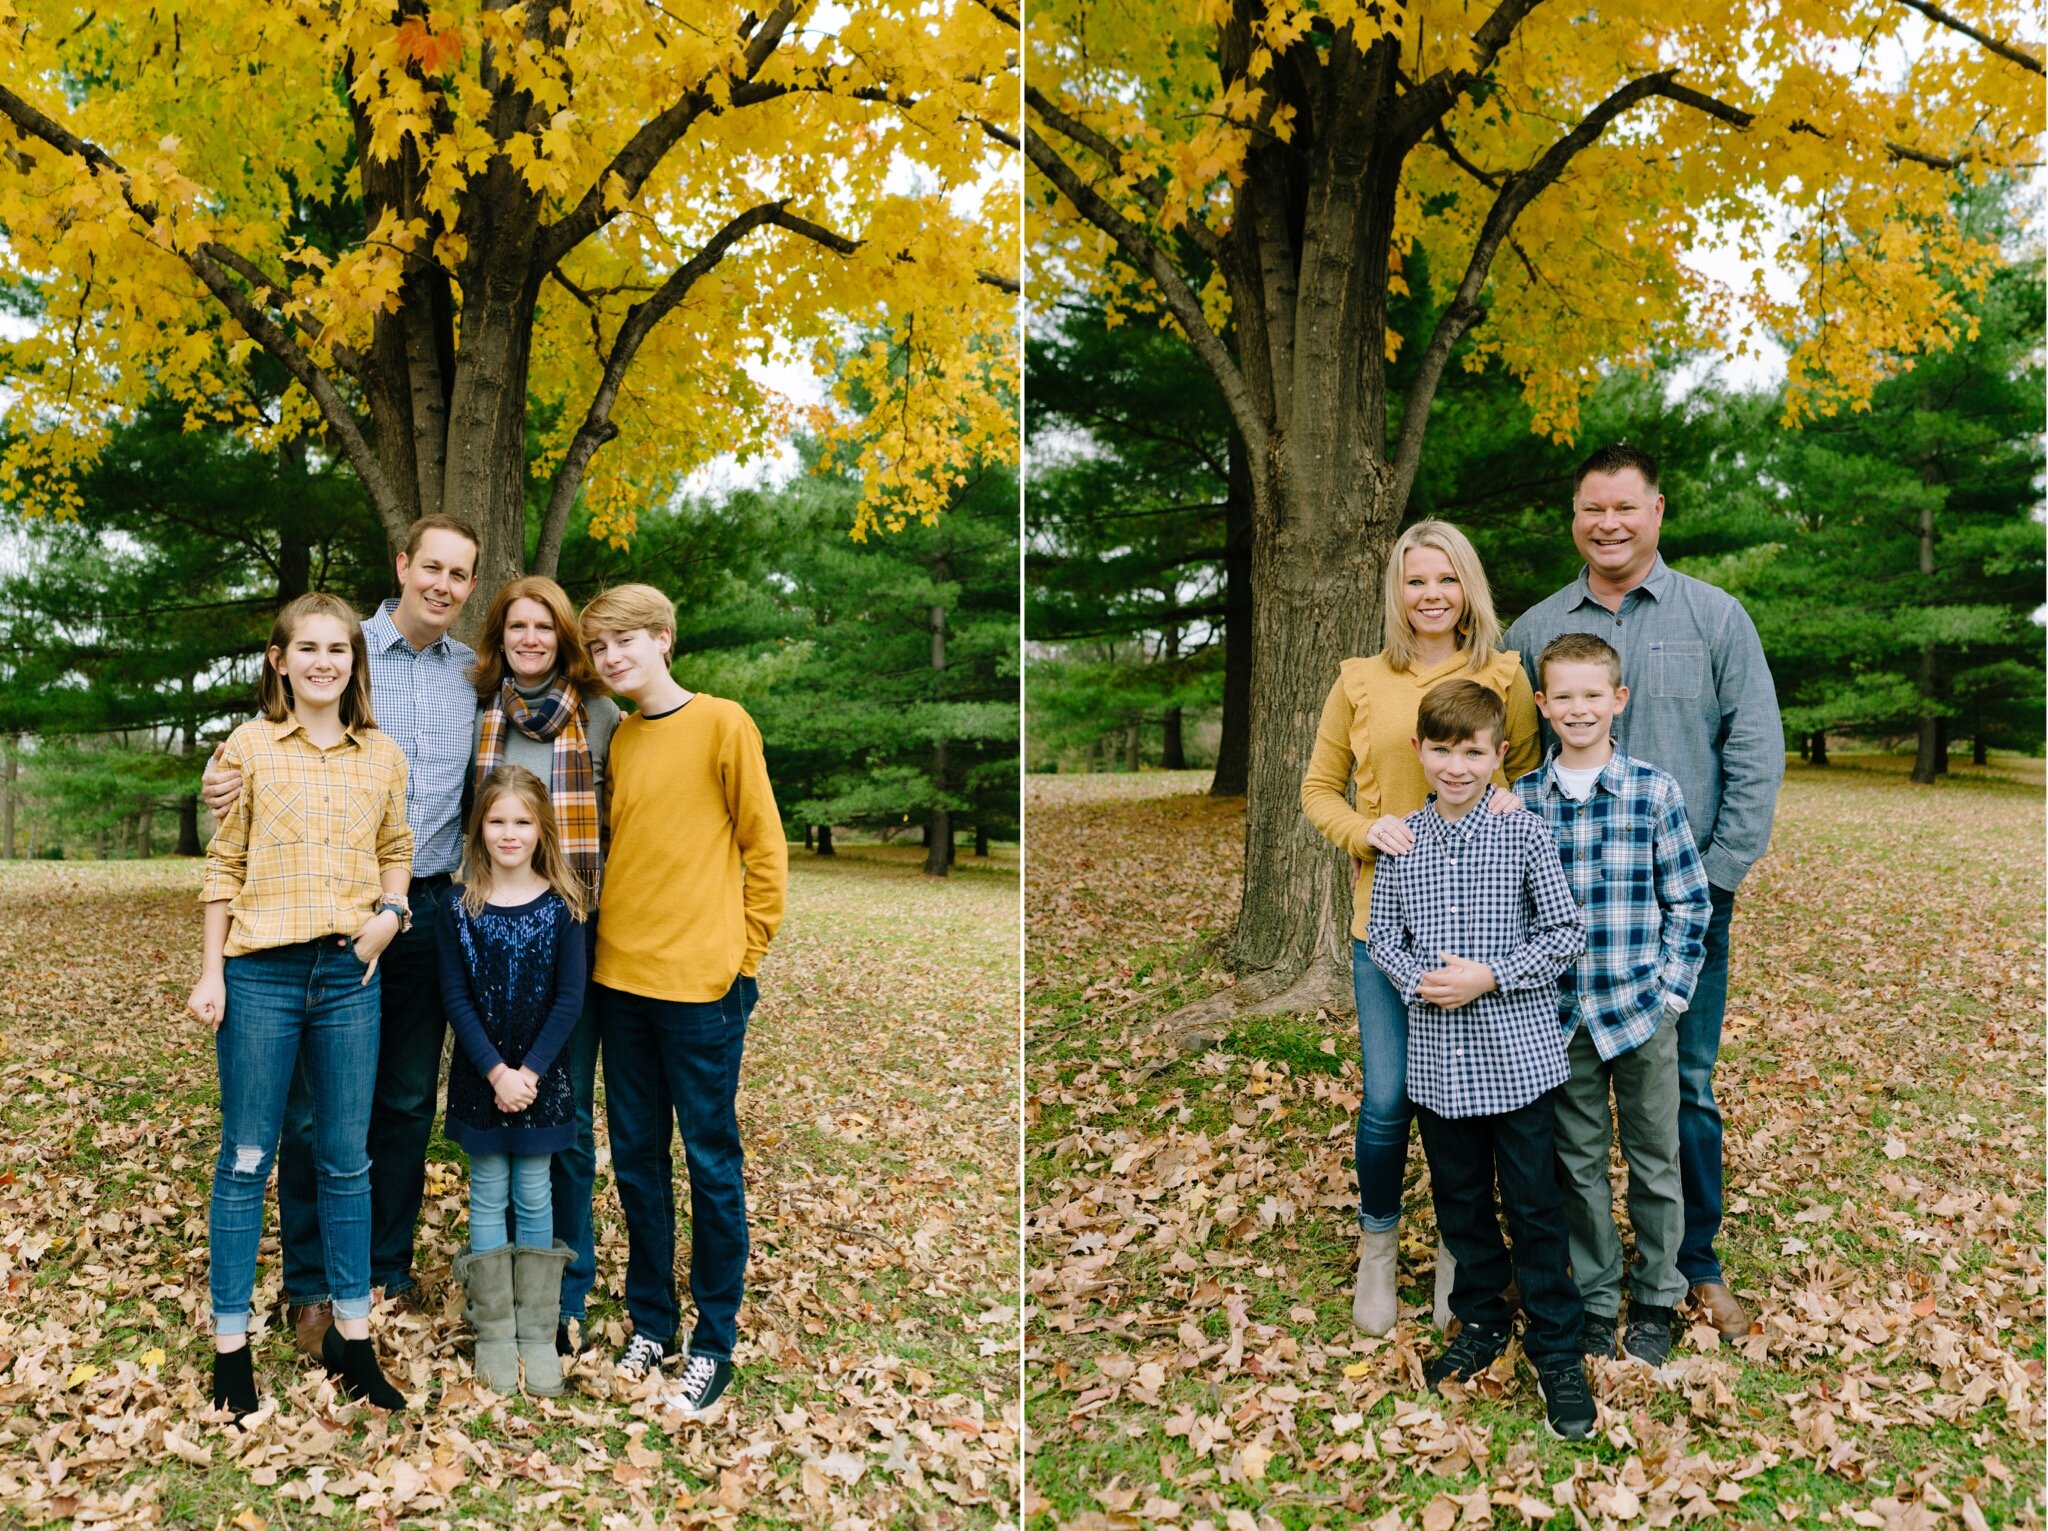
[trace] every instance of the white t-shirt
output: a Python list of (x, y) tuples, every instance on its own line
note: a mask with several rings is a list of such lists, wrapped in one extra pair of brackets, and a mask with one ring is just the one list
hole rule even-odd
[(1561, 791), (1571, 799), (1582, 802), (1588, 800), (1600, 775), (1605, 768), (1604, 764), (1588, 768), (1574, 768), (1565, 766), (1561, 760), (1553, 759), (1551, 769)]

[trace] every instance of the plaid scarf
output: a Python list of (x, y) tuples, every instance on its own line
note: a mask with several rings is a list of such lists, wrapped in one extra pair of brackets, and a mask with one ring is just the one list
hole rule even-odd
[(532, 740), (553, 742), (549, 790), (563, 855), (584, 884), (593, 910), (600, 890), (602, 862), (608, 836), (595, 785), (595, 774), (585, 731), (581, 698), (573, 682), (559, 676), (538, 703), (529, 703), (507, 675), (498, 694), (484, 707), (474, 778), (478, 792), (487, 774), (503, 761), (504, 731), (508, 723)]

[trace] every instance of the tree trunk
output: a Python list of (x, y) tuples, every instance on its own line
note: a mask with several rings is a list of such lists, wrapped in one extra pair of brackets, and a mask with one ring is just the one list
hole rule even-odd
[(1126, 720), (1123, 744), (1123, 769), (1130, 773), (1137, 773), (1141, 768), (1141, 752), (1142, 740), (1140, 720), (1133, 715)]
[(823, 857), (837, 856), (833, 840), (833, 827), (827, 824), (817, 826), (816, 855)]
[[(1910, 780), (1920, 784), (1932, 784), (1941, 768), (1937, 718), (1933, 710), (1938, 680), (1936, 649), (1931, 639), (1921, 645), (1919, 665), (1919, 689), (1923, 710), (1919, 723), (1916, 754)], [(1921, 506), (1919, 534), (1919, 570), (1924, 582), (1932, 581), (1934, 504), (1930, 498)], [(1931, 465), (1923, 472), (1923, 482), (1931, 485), (1935, 479), (1936, 469)]]
[(18, 760), (19, 736), (15, 736), (8, 741), (4, 751), (4, 764), (0, 764), (0, 859), (15, 860), (16, 806), (16, 784), (18, 780)]
[(987, 827), (977, 822), (974, 832), (974, 857), (985, 859), (990, 855), (990, 836)]
[(199, 796), (195, 793), (189, 793), (180, 797), (178, 806), (179, 822), (178, 838), (175, 854), (182, 857), (197, 857), (205, 852), (199, 836)]
[(1827, 767), (1830, 763), (1827, 747), (1827, 738), (1824, 730), (1816, 730), (1809, 735), (1809, 758), (1812, 765), (1819, 767)]
[(1224, 657), (1221, 734), (1210, 794), (1216, 797), (1238, 797), (1246, 794), (1249, 753), (1254, 634), (1255, 630), (1252, 563), (1254, 539), (1251, 484), (1246, 454), (1235, 430), (1229, 440), (1229, 484), (1226, 513)]
[(153, 804), (145, 803), (140, 809), (137, 815), (135, 830), (135, 839), (136, 855), (143, 860), (153, 858)]
[(1944, 716), (1936, 719), (1935, 762), (1935, 774), (1947, 774), (1950, 768), (1949, 749), (1950, 719)]
[(1980, 729), (1972, 737), (1972, 764), (1979, 767), (1988, 765), (1988, 757), (1986, 736)]
[[(1161, 767), (1166, 770), (1185, 770), (1185, 758), (1183, 740), (1183, 710), (1177, 705), (1165, 709), (1162, 715), (1162, 744)], [(1180, 628), (1170, 623), (1164, 630), (1162, 646), (1164, 659), (1177, 682), (1180, 641)], [(1173, 592), (1167, 591), (1169, 602), (1173, 597)]]
[(815, 827), (807, 824), (804, 829), (804, 849), (811, 850), (814, 846)]
[[(923, 869), (925, 876), (949, 876), (954, 857), (951, 809), (945, 801), (948, 788), (949, 764), (947, 740), (940, 738), (933, 743), (931, 780), (935, 801), (927, 827), (927, 855)], [(947, 668), (946, 639), (946, 605), (936, 601), (929, 609), (929, 624), (931, 636), (931, 668), (935, 672), (934, 693), (939, 693), (941, 677)], [(949, 558), (943, 552), (933, 560), (934, 583), (943, 585), (951, 579)]]

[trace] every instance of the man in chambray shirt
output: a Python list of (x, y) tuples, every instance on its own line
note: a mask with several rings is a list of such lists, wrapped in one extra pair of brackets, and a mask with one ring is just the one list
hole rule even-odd
[(1678, 1267), (1712, 1326), (1728, 1337), (1747, 1333), (1751, 1319), (1726, 1284), (1714, 1245), (1722, 1217), (1722, 1122), (1712, 1089), (1727, 992), (1729, 931), (1736, 889), (1767, 846), (1784, 760), (1784, 741), (1773, 683), (1754, 624), (1734, 596), (1670, 568), (1657, 553), (1664, 507), (1655, 460), (1635, 448), (1619, 444), (1596, 451), (1577, 470), (1571, 535), (1587, 563), (1577, 579), (1524, 614), (1507, 632), (1505, 646), (1519, 652), (1536, 688), (1536, 658), (1550, 641), (1567, 632), (1595, 633), (1618, 651), (1630, 706), (1614, 720), (1614, 747), (1675, 777), (1710, 886), (1712, 910), (1698, 984), (1679, 1018), (1679, 1142), (1686, 1214)]

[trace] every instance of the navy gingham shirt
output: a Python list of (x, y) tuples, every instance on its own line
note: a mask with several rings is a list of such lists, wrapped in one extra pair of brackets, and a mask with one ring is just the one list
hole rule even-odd
[[(1583, 947), (1582, 922), (1547, 827), (1534, 813), (1494, 813), (1482, 804), (1449, 823), (1437, 813), (1433, 794), (1425, 807), (1403, 820), (1416, 837), (1408, 854), (1379, 859), (1372, 890), (1367, 941), (1370, 956), (1402, 995), (1408, 1014), (1407, 1095), (1440, 1117), (1459, 1118), (1501, 1114), (1526, 1105), (1569, 1078), (1568, 1031), (1559, 1024), (1557, 978)], [(1483, 963), (1493, 971), (1497, 989), (1449, 1011), (1417, 997), (1423, 975), (1442, 967), (1441, 951)]]
[(414, 878), (454, 872), (461, 858), (460, 803), (468, 774), (476, 692), (466, 675), (476, 657), (471, 647), (446, 635), (417, 651), (397, 629), (391, 615), (399, 601), (389, 597), (362, 627), (368, 650), (372, 706), (379, 729), (401, 748), (408, 763), (406, 817), (415, 837)]
[(1711, 911), (1708, 880), (1689, 826), (1679, 785), (1670, 775), (1615, 750), (1583, 802), (1564, 792), (1549, 762), (1512, 785), (1517, 798), (1545, 822), (1554, 838), (1570, 889), (1587, 921), (1586, 951), (1560, 981), (1560, 1003), (1568, 1030), (1584, 1021), (1601, 1059), (1611, 1060), (1639, 1048), (1655, 1034), (1667, 1004), (1681, 1010), (1689, 1003), (1704, 956), (1704, 937)]

